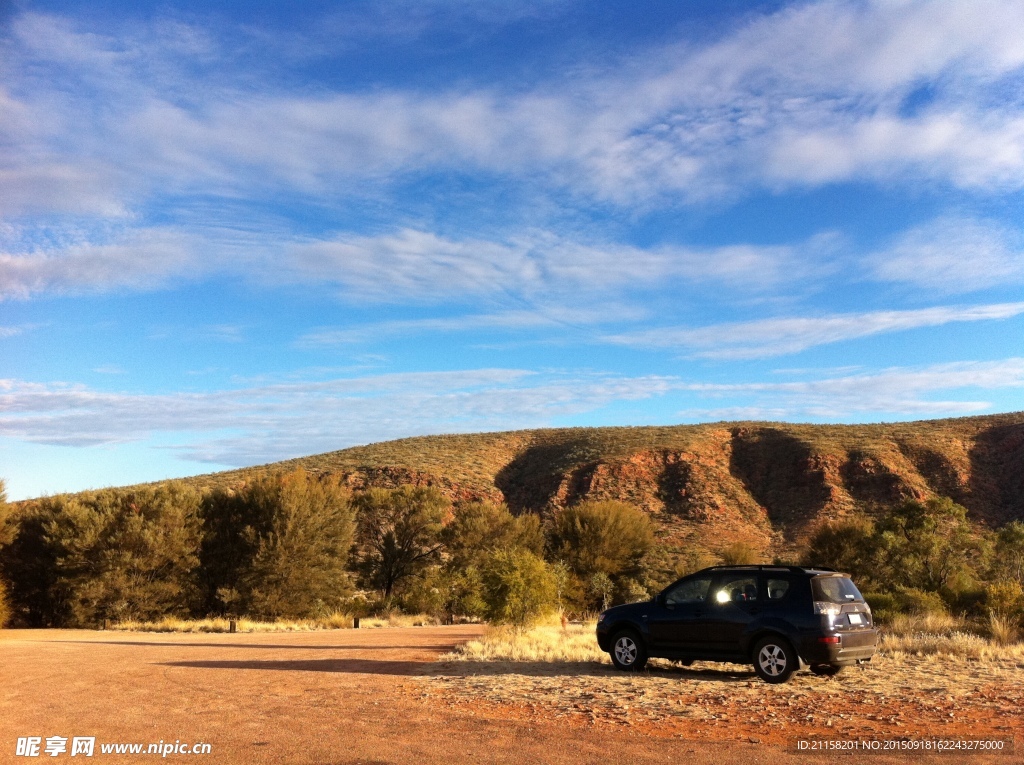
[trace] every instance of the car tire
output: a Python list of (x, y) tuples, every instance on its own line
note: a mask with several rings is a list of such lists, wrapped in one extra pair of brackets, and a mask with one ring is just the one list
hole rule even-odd
[(613, 636), (610, 654), (613, 665), (619, 670), (628, 671), (640, 671), (646, 666), (648, 655), (642, 639), (634, 630), (623, 630), (618, 632)]
[(772, 684), (785, 683), (799, 666), (799, 658), (789, 642), (783, 638), (775, 636), (769, 636), (761, 640), (755, 645), (752, 656), (755, 673), (764, 681)]
[(844, 668), (843, 666), (839, 666), (824, 664), (826, 665), (812, 665), (810, 668), (812, 673), (818, 676), (827, 677), (831, 677), (839, 674)]

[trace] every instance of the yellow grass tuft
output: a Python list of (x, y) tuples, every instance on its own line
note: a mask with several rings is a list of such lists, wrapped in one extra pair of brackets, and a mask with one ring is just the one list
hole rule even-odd
[(482, 638), (466, 643), (446, 658), (469, 661), (561, 662), (594, 662), (609, 663), (609, 656), (601, 651), (596, 641), (594, 623), (561, 625), (548, 623), (522, 630), (506, 626), (490, 628)]

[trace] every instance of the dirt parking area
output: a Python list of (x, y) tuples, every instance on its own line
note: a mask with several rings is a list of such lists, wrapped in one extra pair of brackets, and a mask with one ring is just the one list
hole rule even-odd
[[(18, 737), (96, 737), (95, 761), (152, 762), (159, 755), (101, 754), (101, 743), (209, 742), (211, 755), (169, 754), (166, 759), (235, 763), (320, 763), (334, 765), (401, 763), (660, 763), (673, 760), (691, 763), (790, 763), (852, 761), (847, 756), (799, 754), (792, 743), (803, 734), (817, 737), (979, 734), (1018, 735), (1018, 747), (1024, 745), (1020, 667), (992, 667), (953, 678), (936, 666), (922, 666), (897, 682), (884, 664), (832, 680), (801, 676), (781, 688), (757, 683), (744, 668), (703, 665), (627, 677), (600, 665), (535, 665), (448, 661), (438, 658), (482, 631), (478, 626), (459, 626), (264, 634), (156, 634), (50, 630), (0, 631), (0, 762), (31, 762), (15, 753)], [(969, 758), (876, 755), (870, 762), (962, 762)], [(1008, 763), (1020, 757), (977, 756), (971, 762)], [(917, 684), (900, 694), (891, 690), (909, 679)], [(45, 761), (78, 761), (65, 752)]]

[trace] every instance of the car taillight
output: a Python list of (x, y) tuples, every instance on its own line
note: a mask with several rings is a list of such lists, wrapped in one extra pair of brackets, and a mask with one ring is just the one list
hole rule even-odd
[(835, 603), (820, 601), (814, 601), (814, 610), (815, 614), (819, 614), (836, 616), (841, 613), (841, 606)]
[(841, 642), (841, 638), (838, 636), (824, 636), (818, 638), (818, 642), (828, 644), (837, 644)]

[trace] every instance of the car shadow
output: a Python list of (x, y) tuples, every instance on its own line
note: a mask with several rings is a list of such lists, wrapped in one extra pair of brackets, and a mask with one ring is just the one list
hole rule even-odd
[(724, 668), (710, 668), (656, 667), (628, 675), (609, 665), (593, 662), (437, 661), (433, 662), (391, 661), (371, 659), (340, 658), (336, 659), (280, 660), (202, 660), (162, 662), (161, 666), (207, 669), (225, 669), (271, 671), (290, 671), (432, 677), (480, 677), (522, 675), (538, 677), (636, 677), (653, 676), (674, 677), (680, 680), (731, 682), (747, 682), (755, 677), (754, 672)]
[[(221, 648), (278, 649), (321, 650), (344, 651), (368, 651), (413, 650), (435, 651), (443, 653), (455, 650), (460, 643), (424, 645), (388, 645), (384, 646), (366, 645), (348, 645), (344, 646), (328, 645), (310, 645), (298, 644), (292, 645), (252, 643), (199, 643), (144, 641), (89, 641), (88, 645), (113, 645), (155, 647), (178, 647), (187, 648), (198, 647)], [(79, 641), (48, 641), (73, 643), (77, 645), (84, 645)]]

